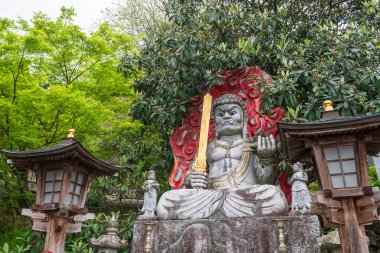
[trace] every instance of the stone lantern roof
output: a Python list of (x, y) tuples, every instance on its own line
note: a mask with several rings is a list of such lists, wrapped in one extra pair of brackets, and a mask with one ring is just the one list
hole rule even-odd
[(84, 167), (89, 169), (89, 172), (93, 175), (99, 176), (102, 175), (111, 175), (117, 172), (120, 168), (106, 163), (90, 154), (81, 144), (81, 143), (72, 137), (64, 138), (60, 144), (53, 146), (45, 148), (35, 150), (23, 151), (13, 151), (3, 150), (2, 152), (6, 155), (8, 159), (8, 163), (22, 168), (34, 170), (34, 164), (39, 163), (51, 162), (54, 161), (71, 160), (74, 158), (80, 164)]

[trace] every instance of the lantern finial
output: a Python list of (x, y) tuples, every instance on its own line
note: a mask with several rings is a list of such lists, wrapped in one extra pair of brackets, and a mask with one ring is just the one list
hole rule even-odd
[(68, 132), (67, 138), (74, 138), (74, 134), (77, 132), (73, 129), (69, 129)]
[(330, 100), (325, 100), (323, 103), (324, 112), (325, 111), (332, 111), (334, 110), (333, 106), (333, 102)]

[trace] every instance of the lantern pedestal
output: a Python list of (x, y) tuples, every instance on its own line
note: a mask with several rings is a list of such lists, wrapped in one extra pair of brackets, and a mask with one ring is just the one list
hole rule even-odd
[(370, 223), (378, 218), (377, 210), (380, 200), (380, 192), (378, 187), (372, 187), (371, 194), (353, 198), (339, 198), (326, 197), (326, 193), (321, 191), (312, 197), (313, 202), (312, 211), (322, 216), (323, 218), (325, 227), (334, 227), (338, 225), (341, 241), (342, 251), (346, 253), (368, 253), (368, 247), (363, 224), (364, 225)]
[(377, 210), (380, 200), (380, 192), (378, 187), (372, 187), (371, 194), (353, 198), (341, 198), (339, 199), (325, 196), (326, 194), (321, 191), (313, 196), (313, 202), (312, 211), (322, 216), (325, 227), (334, 227), (338, 225), (341, 241), (342, 251), (346, 253), (368, 253), (368, 246), (363, 225), (370, 223), (378, 218)]
[(47, 213), (40, 211), (36, 211), (29, 209), (22, 209), (22, 215), (31, 217), (33, 221), (33, 225), (32, 229), (36, 231), (46, 232), (45, 246), (44, 249), (55, 253), (63, 253), (64, 249), (66, 234), (69, 233), (77, 233), (81, 231), (81, 226), (84, 221), (94, 219), (95, 217), (94, 213), (78, 214), (74, 216), (69, 216), (63, 213), (63, 210), (52, 212)]
[(356, 214), (354, 201), (351, 197), (347, 199), (342, 199), (342, 203), (344, 218), (344, 224), (338, 226), (339, 228), (339, 233), (341, 238), (355, 238), (355, 240), (342, 240), (342, 246), (343, 252), (358, 253), (369, 253), (364, 228), (363, 226), (358, 226), (358, 220)]
[(68, 220), (67, 218), (59, 217), (54, 215), (49, 217), (49, 220), (47, 226), (45, 245), (44, 249), (53, 252), (64, 252), (65, 243), (66, 235), (68, 228)]

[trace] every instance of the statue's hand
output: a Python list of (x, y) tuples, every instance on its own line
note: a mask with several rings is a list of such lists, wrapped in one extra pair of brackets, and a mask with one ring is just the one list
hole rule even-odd
[(208, 184), (207, 177), (208, 174), (205, 172), (192, 172), (191, 175), (190, 183), (192, 188), (197, 189), (206, 189)]
[(265, 165), (273, 164), (274, 160), (274, 156), (276, 151), (276, 144), (273, 135), (268, 136), (270, 137), (266, 137), (258, 136), (257, 150), (257, 154), (262, 164)]

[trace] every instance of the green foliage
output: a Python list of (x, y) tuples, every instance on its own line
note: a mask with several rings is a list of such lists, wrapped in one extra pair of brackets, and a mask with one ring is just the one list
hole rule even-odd
[(29, 228), (27, 232), (22, 233), (19, 237), (16, 237), (18, 241), (20, 246), (27, 248), (29, 248), (29, 253), (40, 253), (44, 249), (45, 239), (45, 233), (41, 232), (33, 231)]
[(318, 182), (316, 181), (311, 182), (308, 186), (308, 189), (312, 192), (316, 192), (320, 190), (319, 187)]
[[(0, 213), (2, 217), (0, 221), (0, 229), (2, 236), (6, 236), (5, 230), (6, 231), (13, 229), (17, 226), (24, 226), (22, 220), (18, 220), (17, 216), (21, 210), (22, 207), (26, 207), (30, 205), (35, 199), (34, 195), (26, 189), (26, 173), (18, 170), (16, 168), (7, 166), (5, 163), (0, 162)], [(4, 240), (5, 243), (10, 241)], [(4, 241), (0, 239), (0, 242)]]
[(30, 24), (24, 20), (14, 21), (0, 18), (0, 42), (0, 98), (0, 135), (3, 141), (1, 148), (12, 149), (33, 149), (55, 144), (63, 137), (69, 128), (76, 128), (80, 140), (92, 144), (99, 141), (99, 134), (109, 134), (115, 121), (129, 121), (128, 110), (135, 95), (130, 87), (129, 83), (117, 72), (118, 56), (123, 52), (133, 50), (130, 38), (118, 33), (106, 24), (100, 25), (97, 31), (88, 36), (72, 23), (74, 13), (72, 9), (62, 8), (62, 14), (55, 22), (44, 14), (38, 13), (34, 16)]
[(80, 238), (76, 240), (71, 240), (67, 242), (69, 249), (67, 252), (78, 253), (93, 253), (97, 251), (95, 249), (90, 247), (88, 243), (88, 242), (85, 241), (85, 238)]
[[(136, 95), (130, 85), (130, 80), (124, 78), (118, 70), (119, 58), (125, 51), (134, 52), (134, 44), (131, 38), (109, 27), (107, 23), (102, 24), (90, 34), (86, 34), (72, 22), (75, 14), (73, 9), (62, 8), (60, 16), (54, 21), (42, 13), (35, 14), (31, 21), (0, 19), (0, 150), (32, 150), (58, 144), (66, 135), (67, 129), (74, 128), (77, 132), (76, 138), (91, 152), (98, 157), (118, 163), (118, 159), (112, 159), (125, 153), (125, 147), (116, 144), (119, 138), (114, 135), (123, 133), (127, 136), (139, 136), (143, 125), (129, 118), (130, 108)], [(2, 236), (16, 227), (28, 227), (18, 224), (21, 208), (29, 207), (35, 197), (26, 188), (26, 173), (14, 167), (9, 167), (5, 162), (5, 156), (0, 156), (0, 214), (5, 218), (0, 221), (0, 232)], [(78, 242), (73, 249), (84, 246)], [(113, 141), (114, 146), (108, 144)]]
[(270, 93), (262, 97), (263, 103), (272, 106), (280, 106), (294, 110), (299, 104), (303, 107), (298, 117), (309, 121), (319, 119), (323, 100), (332, 99), (345, 116), (379, 112), (380, 75), (377, 69), (379, 65), (379, 23), (380, 11), (378, 2), (350, 1), (331, 5), (331, 1), (314, 1), (305, 6), (304, 2), (295, 0), (291, 1), (192, 1), (168, 0), (165, 6), (171, 25), (149, 35), (138, 60), (126, 55), (122, 67), (127, 75), (131, 73), (130, 66), (137, 62), (144, 73), (135, 80), (134, 87), (139, 93), (138, 103), (133, 107), (133, 115), (145, 124), (152, 124), (165, 138), (175, 124), (179, 124), (184, 114), (183, 106), (191, 97), (199, 94), (206, 88), (206, 84), (215, 85), (219, 84), (219, 76), (227, 69), (235, 69), (246, 65), (250, 66), (257, 65), (271, 75), (274, 81), (269, 87)]
[(30, 230), (30, 228), (26, 228), (22, 230), (16, 230), (10, 231), (2, 235), (1, 241), (6, 243), (3, 244), (3, 249), (0, 248), (0, 252), (7, 252), (5, 249), (7, 244), (9, 252), (14, 253), (18, 252), (39, 253), (43, 250), (44, 243), (45, 237), (44, 233)]
[(307, 122), (307, 120), (303, 118), (299, 118), (299, 114), (301, 111), (303, 106), (299, 105), (294, 109), (293, 109), (289, 107), (287, 109), (285, 117), (283, 120), (288, 122), (295, 123), (303, 123)]
[(375, 166), (369, 166), (368, 171), (369, 178), (370, 184), (373, 187), (380, 187), (380, 179), (378, 177), (377, 172)]
[(158, 24), (162, 23), (165, 17), (162, 0), (147, 0), (143, 1), (137, 0), (126, 0), (113, 3), (112, 8), (108, 8), (103, 12), (105, 20), (109, 21), (111, 25), (120, 29), (125, 33), (131, 35), (139, 35), (136, 37), (140, 38), (143, 37), (145, 31), (153, 31), (157, 29)]
[(2, 250), (1, 248), (0, 251), (2, 253), (9, 253), (10, 252), (9, 247), (7, 243), (6, 242), (3, 246)]
[[(143, 198), (143, 192), (141, 188), (142, 184), (147, 178), (147, 168), (152, 168), (156, 170), (157, 174), (157, 178), (161, 183), (160, 192), (163, 192), (169, 189), (168, 178), (168, 171), (166, 167), (164, 167), (165, 161), (157, 162), (162, 154), (158, 153), (159, 148), (154, 140), (145, 139), (147, 140), (143, 143), (139, 142), (132, 142), (136, 147), (140, 147), (146, 144), (146, 149), (142, 149), (147, 153), (138, 153), (142, 151), (131, 151), (127, 149), (127, 154), (131, 155), (135, 152), (135, 156), (127, 157), (129, 156), (124, 155), (120, 157), (120, 164), (124, 166), (117, 174), (117, 176), (106, 178), (98, 178), (91, 183), (90, 190), (86, 202), (87, 207), (94, 212), (102, 212), (109, 213), (116, 210), (129, 213), (129, 215), (134, 216), (139, 212), (138, 210), (142, 206), (132, 206), (124, 201), (126, 199), (131, 199), (135, 200)], [(129, 165), (130, 161), (134, 165)], [(152, 143), (149, 147), (148, 143)]]

